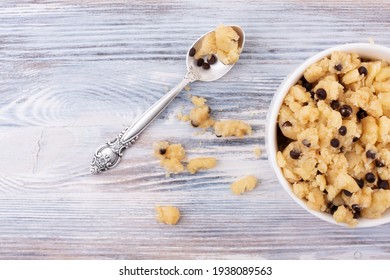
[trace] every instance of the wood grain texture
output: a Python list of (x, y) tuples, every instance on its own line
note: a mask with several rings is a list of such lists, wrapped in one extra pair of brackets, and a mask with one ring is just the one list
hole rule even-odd
[[(278, 183), (268, 164), (265, 149), (265, 118), (270, 101), (279, 84), (294, 67), (313, 54), (334, 45), (351, 42), (367, 42), (370, 37), (377, 43), (390, 46), (389, 27), (390, 5), (388, 1), (262, 1), (164, 1), (156, 0), (142, 1), (96, 0), (80, 1), (34, 0), (13, 1), (8, 0), (0, 2), (0, 143), (1, 147), (0, 178), (0, 258), (5, 259), (390, 259), (389, 224), (369, 229), (350, 229), (327, 224), (308, 214), (291, 200)], [(216, 119), (243, 119), (253, 126), (255, 134), (243, 139), (218, 139), (210, 132), (203, 133), (174, 118), (179, 110), (188, 111), (191, 105), (186, 92), (182, 93), (156, 121), (144, 132), (135, 146), (128, 150), (119, 166), (111, 171), (97, 176), (89, 175), (89, 165), (96, 147), (111, 139), (181, 79), (185, 71), (185, 52), (198, 36), (215, 27), (219, 23), (241, 25), (246, 32), (247, 41), (240, 61), (228, 75), (214, 83), (192, 83), (190, 93), (207, 98)], [(185, 145), (189, 157), (216, 156), (219, 164), (215, 169), (195, 175), (183, 174), (167, 177), (153, 156), (153, 143), (162, 139)], [(182, 218), (179, 225), (172, 227), (155, 222), (154, 206), (172, 203), (182, 210)], [(233, 196), (228, 187), (236, 179), (249, 174), (257, 176), (262, 182), (256, 190), (241, 196)], [(256, 159), (253, 151), (259, 145), (264, 152), (260, 159)]]

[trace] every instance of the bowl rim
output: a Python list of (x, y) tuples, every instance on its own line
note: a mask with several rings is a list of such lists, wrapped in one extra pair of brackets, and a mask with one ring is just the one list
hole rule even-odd
[[(271, 101), (267, 115), (266, 124), (266, 135), (265, 139), (268, 159), (274, 172), (276, 175), (279, 182), (285, 190), (295, 202), (308, 212), (320, 219), (329, 223), (345, 227), (349, 227), (344, 223), (337, 223), (330, 214), (310, 209), (304, 201), (295, 195), (292, 191), (291, 185), (284, 176), (281, 169), (277, 164), (276, 155), (278, 151), (276, 133), (277, 119), (282, 103), (290, 88), (297, 83), (302, 76), (305, 70), (311, 65), (325, 57), (330, 56), (331, 53), (335, 51), (343, 51), (353, 53), (357, 53), (359, 56), (367, 58), (385, 60), (390, 62), (390, 48), (381, 45), (365, 43), (352, 43), (339, 45), (326, 49), (310, 57), (297, 67), (296, 67), (286, 76), (277, 89)], [(378, 226), (390, 222), (390, 210), (388, 209), (385, 216), (375, 219), (360, 218), (356, 228), (362, 228)]]

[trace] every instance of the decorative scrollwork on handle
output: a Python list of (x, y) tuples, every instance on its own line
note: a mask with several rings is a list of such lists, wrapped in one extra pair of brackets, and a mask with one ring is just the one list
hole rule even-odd
[(107, 170), (115, 167), (119, 162), (122, 156), (125, 149), (130, 147), (139, 138), (136, 136), (127, 141), (123, 141), (123, 136), (125, 131), (122, 131), (114, 140), (107, 143), (98, 148), (94, 155), (90, 168), (90, 172), (96, 174)]

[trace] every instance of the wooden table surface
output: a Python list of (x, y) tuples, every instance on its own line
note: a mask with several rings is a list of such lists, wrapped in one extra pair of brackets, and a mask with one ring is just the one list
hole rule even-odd
[[(0, 258), (5, 259), (390, 259), (390, 224), (366, 229), (351, 229), (326, 223), (305, 212), (282, 189), (268, 163), (265, 148), (265, 119), (270, 101), (282, 79), (306, 58), (326, 48), (343, 43), (366, 42), (371, 38), (377, 43), (390, 46), (390, 3), (386, 1), (222, 1), (146, 0), (142, 1), (108, 0), (65, 1), (49, 0), (1, 0), (0, 8)], [(127, 151), (118, 167), (101, 175), (89, 175), (89, 166), (95, 149), (106, 141), (110, 140), (180, 80), (186, 71), (185, 56), (187, 49), (198, 36), (212, 29), (220, 23), (241, 25), (246, 32), (246, 46), (239, 62), (223, 79), (210, 83), (194, 82), (189, 92), (184, 91), (142, 135), (136, 144)], [(203, 133), (176, 119), (176, 113), (191, 109), (188, 93), (208, 98), (215, 119), (243, 119), (253, 126), (254, 134), (243, 139), (216, 138), (210, 131)], [(219, 160), (216, 168), (193, 175), (186, 173), (166, 177), (153, 153), (153, 143), (162, 140), (183, 143), (189, 157), (214, 156)], [(178, 225), (168, 226), (156, 222), (154, 206), (167, 204), (179, 206), (183, 215)], [(262, 181), (255, 190), (240, 196), (232, 195), (229, 186), (234, 180), (250, 174), (257, 176)], [(259, 145), (264, 152), (258, 160), (253, 151)]]

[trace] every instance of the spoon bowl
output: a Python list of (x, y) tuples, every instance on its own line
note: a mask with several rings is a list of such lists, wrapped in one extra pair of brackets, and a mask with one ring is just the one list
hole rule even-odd
[[(230, 71), (234, 64), (229, 64), (225, 65), (219, 60), (214, 64), (213, 64), (211, 68), (206, 70), (196, 65), (196, 59), (189, 54), (192, 48), (199, 49), (200, 46), (204, 37), (215, 30), (211, 30), (197, 39), (193, 45), (189, 49), (187, 53), (186, 61), (187, 67), (187, 71), (191, 71), (197, 76), (199, 81), (203, 81), (208, 82), (217, 80), (223, 76)], [(241, 27), (234, 25), (230, 25), (233, 29), (239, 36), (238, 47), (242, 50), (244, 46), (245, 40), (245, 35), (244, 31)]]
[[(198, 38), (188, 51), (186, 59), (187, 67), (187, 72), (182, 81), (176, 86), (163, 96), (137, 119), (132, 125), (128, 127), (115, 138), (114, 140), (103, 145), (98, 148), (95, 153), (90, 168), (90, 172), (95, 174), (114, 168), (120, 161), (125, 149), (133, 145), (138, 138), (140, 134), (171, 102), (183, 89), (188, 84), (198, 80), (207, 82), (217, 80), (226, 74), (235, 65), (233, 64), (226, 65), (219, 61), (219, 60), (208, 69), (207, 70), (197, 66), (194, 58), (189, 55), (191, 48), (197, 49), (206, 35), (214, 31), (213, 30)], [(245, 41), (245, 35), (243, 30), (238, 26), (231, 26), (239, 36), (238, 46), (241, 52)]]

